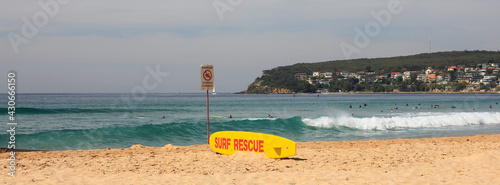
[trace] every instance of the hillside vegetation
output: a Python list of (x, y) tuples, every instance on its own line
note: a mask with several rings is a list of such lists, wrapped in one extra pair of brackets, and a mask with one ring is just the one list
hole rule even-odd
[(364, 59), (342, 60), (330, 61), (314, 63), (300, 63), (288, 66), (282, 66), (272, 69), (263, 71), (263, 76), (257, 78), (253, 83), (249, 85), (246, 93), (315, 93), (319, 88), (305, 80), (301, 80), (295, 77), (295, 73), (305, 73), (310, 76), (314, 71), (329, 72), (333, 72), (350, 71), (348, 72), (369, 71), (374, 72), (377, 76), (385, 73), (409, 71), (420, 71), (429, 67), (436, 69), (443, 69), (452, 66), (473, 66), (482, 63), (500, 63), (500, 51), (452, 51), (450, 52), (427, 53), (408, 56), (393, 57), (387, 58)]

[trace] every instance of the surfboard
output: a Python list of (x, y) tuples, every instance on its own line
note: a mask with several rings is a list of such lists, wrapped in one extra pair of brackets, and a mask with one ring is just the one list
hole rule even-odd
[(226, 117), (218, 116), (214, 115), (211, 115), (212, 117), (217, 118), (228, 118)]
[(272, 159), (277, 158), (284, 158), (296, 155), (296, 143), (293, 141), (283, 137), (267, 134), (253, 132), (235, 131), (221, 131), (211, 134), (209, 142), (210, 142), (210, 146), (215, 152), (226, 155), (231, 155), (239, 151), (247, 153), (253, 152), (254, 153), (265, 153), (266, 156)]

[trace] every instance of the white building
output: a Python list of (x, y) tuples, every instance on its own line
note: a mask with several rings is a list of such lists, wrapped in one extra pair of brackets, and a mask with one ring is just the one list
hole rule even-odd
[(489, 83), (495, 81), (496, 81), (496, 76), (484, 76), (483, 79), (480, 80), (481, 83)]

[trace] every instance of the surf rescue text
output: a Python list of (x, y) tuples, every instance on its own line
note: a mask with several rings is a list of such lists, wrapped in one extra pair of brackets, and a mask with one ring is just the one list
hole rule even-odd
[[(234, 139), (229, 138), (215, 137), (215, 147), (221, 149), (232, 150), (248, 152), (257, 152), (261, 153), (264, 152), (264, 140), (252, 140), (242, 139), (232, 138)], [(231, 144), (233, 147), (233, 149), (231, 149)], [(233, 141), (232, 143), (230, 142)]]

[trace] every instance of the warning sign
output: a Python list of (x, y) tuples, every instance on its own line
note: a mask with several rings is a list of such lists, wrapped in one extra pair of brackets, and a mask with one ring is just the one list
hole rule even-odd
[(214, 86), (214, 76), (213, 65), (202, 65), (201, 68), (201, 89), (202, 91), (209, 90), (213, 90)]

